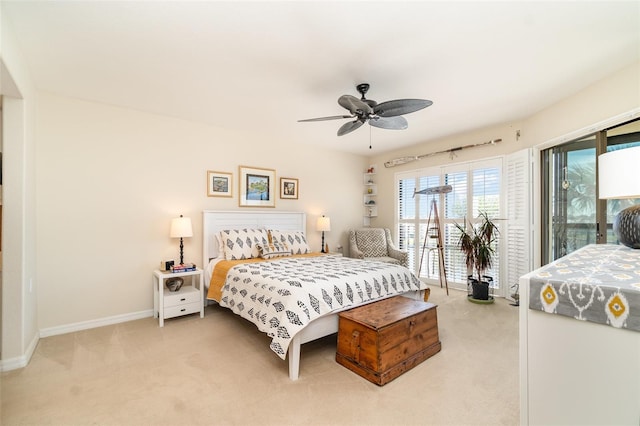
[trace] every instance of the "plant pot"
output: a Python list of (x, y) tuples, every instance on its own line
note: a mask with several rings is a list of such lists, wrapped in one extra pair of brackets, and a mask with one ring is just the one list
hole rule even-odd
[(469, 282), (471, 283), (471, 287), (472, 291), (471, 295), (473, 299), (480, 300), (489, 300), (489, 281), (481, 280), (483, 281), (478, 282), (478, 280), (473, 278), (469, 278)]

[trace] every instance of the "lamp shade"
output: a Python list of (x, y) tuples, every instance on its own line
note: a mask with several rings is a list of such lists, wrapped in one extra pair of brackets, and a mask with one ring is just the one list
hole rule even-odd
[(599, 198), (605, 199), (640, 198), (640, 180), (634, 172), (640, 163), (640, 146), (608, 152), (599, 156)]
[[(640, 180), (634, 172), (640, 162), (640, 147), (633, 147), (605, 153), (599, 156), (598, 173), (598, 183), (599, 199), (615, 199), (640, 198)], [(613, 230), (621, 244), (634, 249), (640, 249), (640, 205), (634, 205), (619, 212), (613, 220)]]
[(330, 219), (330, 218), (323, 215), (323, 216), (319, 217), (317, 221), (317, 231), (323, 231), (321, 232), (329, 231), (331, 230)]
[(180, 217), (172, 219), (170, 231), (170, 237), (173, 238), (192, 237), (193, 235), (191, 219), (181, 215)]

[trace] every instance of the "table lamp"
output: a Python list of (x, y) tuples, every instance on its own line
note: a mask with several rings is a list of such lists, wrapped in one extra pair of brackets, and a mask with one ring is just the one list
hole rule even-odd
[(322, 233), (322, 240), (321, 242), (322, 246), (321, 251), (322, 253), (326, 253), (325, 246), (325, 241), (324, 232), (326, 231), (330, 231), (330, 218), (323, 215), (323, 216), (319, 217), (317, 221), (317, 231), (321, 231)]
[(184, 264), (183, 251), (183, 238), (188, 237), (192, 237), (193, 235), (191, 220), (190, 218), (186, 218), (181, 215), (179, 216), (181, 217), (172, 219), (170, 233), (170, 238), (180, 238), (180, 264)]
[[(625, 199), (640, 198), (640, 180), (635, 174), (635, 170), (640, 163), (640, 146), (608, 152), (600, 155), (598, 161), (599, 199)], [(634, 205), (619, 212), (613, 223), (613, 230), (621, 244), (634, 249), (640, 248), (640, 205)]]

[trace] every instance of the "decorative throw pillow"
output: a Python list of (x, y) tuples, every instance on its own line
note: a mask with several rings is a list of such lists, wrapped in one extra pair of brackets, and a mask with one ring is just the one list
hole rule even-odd
[(299, 231), (286, 231), (270, 230), (271, 238), (272, 242), (276, 242), (283, 243), (287, 244), (293, 255), (294, 254), (301, 254), (312, 253), (309, 247), (306, 239), (303, 233)]
[(291, 251), (287, 245), (287, 244), (279, 242), (273, 242), (269, 244), (259, 244), (258, 249), (260, 257), (265, 259), (269, 259), (291, 255)]
[(219, 233), (224, 247), (224, 256), (226, 260), (234, 260), (254, 258), (259, 257), (258, 244), (268, 244), (268, 235), (266, 231), (261, 229), (242, 229), (238, 230), (224, 230)]
[(356, 244), (359, 250), (363, 253), (364, 257), (381, 257), (388, 256), (388, 252), (386, 238), (384, 229), (378, 228), (372, 228), (370, 229), (362, 229), (357, 231), (355, 236), (356, 238)]

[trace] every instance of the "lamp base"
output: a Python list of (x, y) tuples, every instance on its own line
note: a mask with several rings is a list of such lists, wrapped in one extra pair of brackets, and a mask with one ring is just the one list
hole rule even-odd
[(623, 210), (616, 215), (613, 224), (613, 230), (621, 244), (634, 249), (640, 249), (640, 205), (634, 205)]

